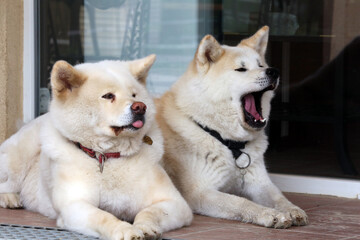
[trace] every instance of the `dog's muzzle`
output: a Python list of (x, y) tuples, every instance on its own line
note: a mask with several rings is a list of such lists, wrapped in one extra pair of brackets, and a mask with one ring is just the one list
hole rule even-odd
[(242, 96), (241, 101), (245, 120), (247, 124), (251, 127), (256, 129), (263, 128), (266, 124), (267, 119), (262, 117), (262, 112), (261, 99), (263, 95), (266, 91), (274, 90), (277, 87), (280, 74), (276, 68), (266, 68), (265, 73), (266, 77), (261, 79), (260, 83), (259, 81), (260, 86), (265, 87), (261, 91), (248, 93)]
[(275, 89), (280, 76), (279, 70), (275, 68), (267, 68), (265, 71), (265, 73), (268, 78), (270, 82), (270, 86), (271, 84), (274, 90)]

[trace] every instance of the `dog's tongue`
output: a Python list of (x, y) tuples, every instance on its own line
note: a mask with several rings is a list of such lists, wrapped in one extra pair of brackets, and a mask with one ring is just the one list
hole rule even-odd
[(138, 128), (142, 128), (144, 124), (143, 125), (143, 121), (139, 120), (138, 120), (133, 123), (132, 124), (133, 127)]
[(254, 96), (252, 94), (248, 94), (244, 97), (245, 103), (245, 107), (244, 105), (245, 110), (253, 116), (256, 120), (260, 120), (262, 119), (261, 115), (257, 112), (255, 102)]

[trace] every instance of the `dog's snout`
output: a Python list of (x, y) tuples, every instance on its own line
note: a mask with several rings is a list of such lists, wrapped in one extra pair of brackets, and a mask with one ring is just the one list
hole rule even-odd
[(278, 69), (274, 68), (267, 68), (265, 72), (268, 77), (273, 80), (277, 80), (279, 78), (280, 74)]
[(134, 114), (139, 115), (144, 115), (146, 111), (147, 107), (143, 102), (135, 102), (131, 105), (131, 109)]

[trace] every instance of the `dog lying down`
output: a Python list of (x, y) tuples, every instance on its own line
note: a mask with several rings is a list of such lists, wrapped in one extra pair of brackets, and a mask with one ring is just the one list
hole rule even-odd
[(14, 135), (3, 143), (0, 148), (0, 206), (4, 208), (17, 208), (23, 206), (27, 209), (38, 212), (51, 218), (56, 218), (58, 226), (90, 235), (108, 239), (159, 239), (162, 232), (188, 225), (192, 219), (192, 212), (159, 163), (163, 154), (163, 141), (160, 130), (155, 122), (155, 106), (145, 87), (145, 81), (149, 70), (155, 60), (155, 54), (142, 59), (128, 62), (114, 61), (81, 64), (74, 67), (63, 61), (56, 62), (51, 73), (51, 83), (53, 96), (49, 112), (27, 124)]
[(293, 225), (306, 225), (308, 220), (305, 212), (288, 201), (279, 190), (271, 181), (266, 170), (263, 156), (268, 144), (264, 129), (268, 121), (270, 110), (270, 102), (279, 83), (279, 73), (276, 69), (269, 67), (265, 61), (265, 55), (268, 39), (268, 27), (265, 26), (252, 36), (242, 41), (236, 47), (222, 46), (210, 35), (204, 37), (200, 43), (194, 58), (184, 75), (157, 101), (158, 113), (157, 118), (165, 140), (165, 153), (164, 158), (166, 170), (195, 213), (216, 217), (249, 222), (268, 227), (287, 228)]

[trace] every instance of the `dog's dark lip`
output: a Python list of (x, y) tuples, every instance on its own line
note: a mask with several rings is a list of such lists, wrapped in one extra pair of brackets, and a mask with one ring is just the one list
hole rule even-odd
[(133, 126), (130, 124), (131, 125), (121, 126), (110, 126), (110, 127), (114, 132), (117, 137), (122, 131), (126, 129), (131, 130), (136, 130), (140, 129)]
[(110, 126), (111, 130), (112, 129), (116, 136), (117, 136), (127, 127), (125, 126)]
[[(276, 87), (276, 82), (261, 90), (256, 92), (250, 92), (246, 93), (241, 96), (242, 109), (244, 116), (245, 122), (251, 127), (255, 129), (260, 129), (266, 126), (267, 120), (262, 117), (261, 99), (264, 93), (268, 91), (274, 90)], [(255, 100), (255, 104), (256, 110), (259, 114), (260, 115), (262, 120), (256, 120), (254, 116), (253, 116), (248, 112), (246, 111), (245, 106), (245, 96), (250, 95), (248, 94), (252, 94)]]

